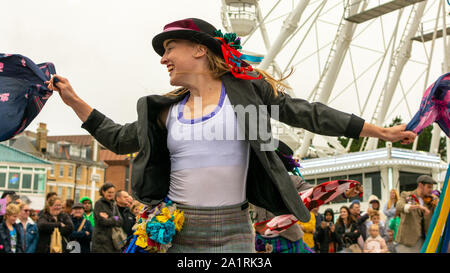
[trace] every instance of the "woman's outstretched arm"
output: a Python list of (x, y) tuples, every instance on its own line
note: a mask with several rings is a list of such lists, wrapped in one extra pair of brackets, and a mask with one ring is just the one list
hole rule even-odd
[[(81, 99), (75, 92), (67, 79), (58, 75), (53, 75), (50, 81), (46, 82), (51, 90), (57, 91), (65, 104), (71, 107), (83, 123), (82, 128), (86, 129), (93, 137), (110, 150), (118, 154), (124, 154), (136, 152), (140, 149), (137, 134), (137, 121), (123, 125), (117, 124), (97, 110), (94, 109)], [(54, 82), (55, 78), (57, 78), (58, 82)]]

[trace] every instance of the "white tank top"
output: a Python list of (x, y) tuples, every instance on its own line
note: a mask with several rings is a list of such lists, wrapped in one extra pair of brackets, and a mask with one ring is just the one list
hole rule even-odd
[(246, 200), (246, 181), (249, 158), (249, 143), (244, 140), (243, 133), (239, 128), (233, 108), (226, 94), (223, 84), (219, 103), (213, 111), (205, 116), (191, 120), (183, 119), (184, 106), (189, 96), (180, 102), (171, 106), (166, 122), (168, 130), (167, 145), (170, 153), (171, 167), (170, 184), (168, 197), (175, 202), (187, 205), (207, 207), (235, 205)]

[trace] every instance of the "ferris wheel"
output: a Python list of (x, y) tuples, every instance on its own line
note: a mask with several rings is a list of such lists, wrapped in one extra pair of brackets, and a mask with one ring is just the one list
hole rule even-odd
[[(352, 112), (365, 118), (368, 122), (381, 126), (388, 124), (396, 115), (401, 114), (404, 122), (408, 122), (415, 113), (425, 90), (439, 75), (450, 71), (450, 5), (447, 0), (428, 1), (424, 0), (385, 0), (284, 0), (272, 1), (250, 0), (222, 0), (222, 24), (227, 32), (234, 32), (242, 38), (242, 43), (249, 54), (264, 56), (262, 63), (252, 64), (281, 78), (293, 68), (297, 71), (286, 80), (287, 84), (296, 88), (286, 90), (291, 96), (306, 99), (312, 102), (320, 102), (346, 112)], [(305, 130), (291, 127), (273, 120), (274, 135), (289, 144), (300, 158), (309, 157), (320, 157), (346, 153), (350, 150), (351, 140), (345, 148), (335, 137), (319, 136)], [(440, 128), (434, 123), (432, 139), (429, 152), (437, 153), (441, 134)], [(374, 138), (366, 138), (360, 149), (366, 151), (376, 149), (378, 140)], [(447, 154), (450, 154), (450, 145), (447, 137)], [(417, 147), (417, 137), (413, 149)], [(303, 87), (298, 92), (298, 86)]]

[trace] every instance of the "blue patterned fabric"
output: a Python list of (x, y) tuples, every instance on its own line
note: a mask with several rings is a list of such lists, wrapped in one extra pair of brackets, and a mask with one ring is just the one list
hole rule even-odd
[(48, 99), (52, 95), (52, 91), (48, 89), (44, 82), (51, 79), (51, 74), (56, 74), (54, 65), (50, 63), (35, 64), (33, 61), (26, 57), (18, 54), (6, 54), (0, 53), (0, 118), (2, 121), (0, 124), (0, 141), (7, 140), (20, 133), (28, 126), (39, 113)]

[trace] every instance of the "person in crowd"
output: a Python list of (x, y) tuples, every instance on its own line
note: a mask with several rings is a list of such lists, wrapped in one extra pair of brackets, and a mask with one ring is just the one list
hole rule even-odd
[(73, 214), (72, 213), (72, 208), (74, 204), (74, 200), (72, 199), (66, 199), (63, 204), (63, 211), (69, 215)]
[(388, 201), (386, 203), (384, 207), (383, 212), (386, 217), (385, 223), (387, 224), (385, 225), (389, 225), (391, 219), (395, 217), (396, 209), (396, 205), (399, 199), (399, 194), (397, 190), (396, 189), (392, 189), (390, 192), (390, 197)]
[(73, 229), (73, 224), (71, 220), (69, 215), (63, 211), (61, 198), (54, 196), (49, 198), (46, 206), (41, 214), (38, 219), (37, 225), (39, 233), (39, 237), (36, 250), (36, 253), (50, 253), (50, 248), (51, 236), (57, 227), (62, 237), (62, 249), (65, 253), (67, 246), (67, 240), (68, 236), (72, 233)]
[(335, 230), (336, 228), (334, 224), (334, 214), (333, 209), (329, 208), (324, 211), (324, 219), (321, 223), (317, 230), (316, 234), (317, 242), (317, 247), (320, 253), (334, 253), (338, 251), (339, 242)]
[(4, 191), (1, 196), (0, 199), (6, 199), (6, 205), (7, 205), (12, 202), (16, 200), (16, 199), (20, 197), (17, 195), (15, 191), (14, 191), (6, 190), (8, 191)]
[(387, 238), (386, 243), (388, 250), (389, 253), (396, 253), (396, 245), (395, 241), (394, 232), (392, 229), (387, 229)]
[(25, 253), (35, 253), (39, 236), (37, 225), (35, 221), (30, 217), (30, 212), (33, 210), (25, 203), (20, 206), (21, 211), (18, 218), (16, 222), (21, 227), (23, 247)]
[[(386, 218), (386, 216), (382, 213), (381, 206), (380, 202), (377, 196), (375, 195), (371, 195), (369, 198), (368, 202), (369, 204), (368, 213), (372, 210), (378, 211), (379, 212), (380, 220), (384, 222)], [(369, 213), (369, 217), (370, 219), (370, 215)]]
[(387, 253), (388, 249), (385, 240), (380, 236), (379, 232), (380, 228), (377, 224), (371, 224), (369, 227), (369, 235), (364, 244), (364, 247), (363, 252), (366, 253)]
[(314, 213), (310, 212), (311, 216), (310, 221), (306, 223), (305, 223), (298, 221), (297, 224), (299, 224), (304, 234), (303, 235), (303, 241), (309, 248), (314, 249), (315, 245), (314, 244), (314, 239), (315, 227), (316, 221)]
[(351, 213), (351, 214), (357, 222), (358, 228), (358, 229), (361, 233), (361, 238), (359, 238), (359, 242), (358, 242), (361, 248), (363, 247), (363, 243), (366, 239), (367, 231), (366, 223), (369, 219), (369, 214), (367, 213), (362, 214), (360, 208), (360, 201), (356, 199), (351, 202), (351, 204), (349, 208)]
[(0, 225), (0, 253), (24, 253), (23, 246), (23, 239), (21, 230), (20, 226), (15, 223), (20, 213), (20, 209), (18, 205), (12, 203), (12, 202), (7, 205), (6, 210), (3, 221)]
[(134, 214), (132, 215), (138, 216), (140, 211), (141, 207), (143, 204), (135, 200), (130, 208), (130, 211)]
[(127, 198), (128, 200), (129, 207), (131, 210), (131, 207), (133, 204), (135, 200), (134, 199), (129, 193)]
[(117, 253), (121, 250), (115, 248), (112, 238), (113, 227), (122, 227), (123, 220), (117, 207), (114, 200), (116, 191), (115, 186), (109, 182), (105, 182), (99, 190), (101, 197), (94, 205), (94, 212), (95, 226), (92, 241), (92, 252), (97, 253)]
[(424, 198), (431, 197), (433, 189), (433, 185), (437, 184), (433, 178), (427, 175), (422, 175), (417, 178), (417, 188), (413, 191), (405, 191), (401, 193), (400, 198), (397, 204), (397, 209), (400, 213), (400, 222), (396, 237), (396, 243), (398, 241), (397, 252), (402, 253), (419, 253), (422, 246), (430, 224), (433, 212), (435, 208), (432, 202), (428, 203), (424, 203)]
[(38, 217), (38, 211), (37, 211), (34, 209), (30, 209), (30, 213), (29, 217), (36, 223), (37, 223)]
[(314, 214), (316, 222), (315, 229), (315, 231), (313, 235), (314, 245), (314, 250), (317, 252), (319, 252), (319, 250), (316, 235), (317, 237), (317, 233), (319, 226), (320, 228), (321, 223), (323, 220), (323, 216), (320, 212), (319, 214), (319, 208), (318, 207), (314, 208), (310, 211)]
[(346, 206), (342, 206), (340, 209), (340, 215), (336, 223), (335, 232), (339, 243), (338, 247), (338, 251), (342, 251), (343, 249), (355, 244), (358, 245), (358, 237), (362, 234), (358, 227), (358, 222), (350, 212), (350, 209)]
[(393, 231), (394, 236), (394, 240), (396, 239), (399, 225), (400, 225), (401, 218), (400, 217), (401, 214), (399, 210), (396, 210), (396, 212), (393, 218), (390, 220), (388, 228)]
[(6, 209), (7, 205), (12, 202), (12, 198), (15, 194), (15, 192), (13, 191), (4, 191), (1, 196), (0, 201), (1, 202), (2, 202), (0, 206), (0, 223), (2, 223)]
[(130, 208), (132, 204), (130, 206), (130, 200), (128, 192), (127, 192), (123, 190), (118, 190), (115, 195), (115, 200), (121, 216), (123, 220), (122, 227), (124, 231), (127, 235), (127, 237), (131, 236), (133, 233), (132, 227), (134, 226), (136, 217), (135, 216), (130, 209)]
[[(380, 214), (378, 210), (370, 210), (369, 214), (369, 218), (370, 220), (366, 222), (366, 230), (368, 231), (370, 226), (373, 224), (374, 224), (378, 225), (379, 233), (379, 234), (382, 238), (386, 240), (386, 237), (385, 226), (384, 222), (380, 220)], [(369, 236), (370, 231), (366, 234), (366, 238), (370, 237)]]
[(84, 211), (84, 207), (82, 203), (77, 203), (72, 206), (72, 214), (71, 219), (74, 225), (74, 229), (70, 236), (69, 235), (69, 240), (73, 241), (77, 241), (80, 245), (80, 253), (90, 253), (90, 248), (93, 230), (90, 221), (83, 217)]
[(48, 200), (53, 197), (57, 197), (57, 193), (55, 192), (50, 192), (46, 194), (44, 209), (40, 211), (39, 210), (38, 217), (39, 217), (43, 214), (45, 209), (47, 206)]
[(93, 203), (91, 199), (89, 197), (85, 196), (80, 199), (80, 203), (84, 204), (83, 205), (84, 211), (83, 217), (90, 221), (92, 228), (96, 227), (95, 226), (95, 222), (94, 218), (93, 207), (92, 208)]

